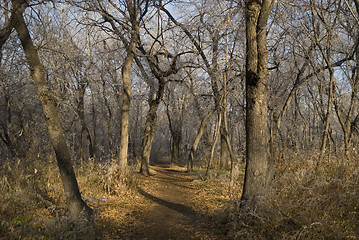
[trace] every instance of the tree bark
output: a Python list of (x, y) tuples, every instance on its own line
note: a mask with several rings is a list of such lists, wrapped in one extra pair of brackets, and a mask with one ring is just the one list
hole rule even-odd
[(131, 40), (127, 49), (127, 54), (123, 64), (121, 73), (122, 77), (123, 87), (123, 92), (122, 99), (123, 101), (121, 113), (121, 135), (119, 157), (119, 170), (121, 173), (125, 173), (127, 166), (128, 147), (129, 139), (129, 115), (131, 100), (131, 89), (130, 70), (135, 56), (135, 52), (139, 31), (139, 27), (137, 21), (133, 19), (132, 23), (132, 27)]
[(150, 161), (150, 156), (152, 145), (153, 140), (155, 135), (157, 119), (157, 110), (159, 105), (162, 100), (165, 87), (165, 83), (164, 81), (160, 82), (159, 88), (156, 95), (154, 99), (150, 96), (149, 99), (149, 104), (150, 108), (147, 115), (146, 119), (145, 128), (145, 132), (143, 138), (142, 146), (141, 167), (140, 172), (146, 176), (150, 175), (149, 169)]
[[(80, 149), (81, 155), (80, 155), (83, 160), (86, 160), (88, 156), (93, 159), (94, 155), (93, 146), (93, 142), (91, 138), (90, 132), (87, 125), (85, 121), (85, 111), (84, 96), (87, 85), (86, 83), (78, 83), (80, 84), (79, 93), (79, 98), (77, 108), (77, 114), (78, 114), (81, 126), (81, 136)], [(84, 150), (84, 144), (85, 142), (88, 148), (88, 155)]]
[(202, 136), (207, 125), (207, 123), (212, 115), (214, 113), (216, 109), (211, 109), (202, 120), (197, 134), (193, 143), (188, 157), (187, 166), (187, 171), (190, 172), (193, 170), (193, 164), (194, 154), (197, 149), (199, 143)]
[(146, 176), (150, 175), (149, 169), (150, 161), (150, 155), (153, 141), (155, 133), (155, 127), (157, 120), (157, 114), (158, 104), (154, 103), (150, 103), (150, 108), (147, 114), (145, 126), (145, 130), (142, 142), (141, 166), (140, 173), (141, 173)]
[(146, 118), (145, 128), (145, 132), (143, 138), (142, 145), (141, 162), (141, 166), (140, 173), (149, 176), (150, 155), (152, 147), (153, 140), (155, 135), (157, 122), (157, 111), (159, 105), (163, 99), (165, 88), (167, 83), (166, 78), (167, 77), (178, 72), (179, 69), (176, 67), (176, 63), (178, 55), (172, 58), (172, 63), (170, 69), (164, 71), (160, 69), (159, 63), (157, 59), (153, 53), (147, 53), (142, 44), (139, 44), (138, 48), (146, 58), (150, 67), (151, 73), (154, 75), (158, 82), (158, 88), (155, 93), (156, 85), (154, 80), (150, 79), (143, 66), (139, 59), (135, 57), (135, 60), (146, 82), (150, 86), (150, 90), (148, 102), (150, 107)]
[(26, 56), (26, 59), (30, 67), (31, 74), (36, 90), (37, 94), (42, 105), (48, 129), (49, 137), (56, 155), (57, 162), (59, 168), (66, 199), (71, 218), (76, 219), (82, 213), (88, 220), (92, 220), (92, 209), (82, 200), (72, 163), (70, 153), (67, 146), (65, 137), (58, 111), (55, 104), (53, 97), (47, 84), (45, 70), (40, 61), (37, 50), (33, 43), (23, 16), (23, 12), (21, 9), (22, 1), (16, 0), (12, 0), (13, 12), (13, 20), (12, 25), (17, 32)]
[(275, 2), (274, 0), (265, 0), (261, 1), (253, 0), (247, 0), (245, 3), (246, 29), (246, 39), (247, 54), (246, 61), (246, 164), (244, 186), (242, 197), (242, 206), (252, 209), (256, 207), (261, 197), (266, 195), (266, 191), (270, 180), (271, 165), (268, 156), (268, 130), (267, 121), (268, 117), (267, 108), (267, 95), (266, 78), (268, 74), (267, 65), (267, 59), (268, 51), (266, 48), (266, 27), (268, 18), (271, 10)]
[(183, 108), (183, 103), (181, 103), (180, 110), (175, 114), (178, 116), (174, 118), (176, 119), (172, 119), (170, 113), (169, 107), (167, 104), (167, 110), (166, 112), (169, 124), (169, 128), (171, 133), (172, 140), (171, 149), (171, 162), (176, 164), (179, 160), (180, 150), (180, 146), (182, 138), (182, 121), (181, 117)]
[(218, 166), (222, 169), (228, 169), (228, 162), (229, 148), (227, 143), (227, 139), (229, 139), (228, 134), (228, 130), (226, 112), (225, 104), (224, 102), (223, 107), (224, 108), (221, 112), (222, 118), (221, 116), (222, 122), (220, 132), (220, 166)]
[[(211, 167), (211, 165), (213, 161), (214, 153), (218, 138), (220, 134), (220, 131), (222, 123), (222, 114), (220, 113), (218, 115), (218, 125), (216, 131), (215, 136), (211, 149), (210, 153), (210, 157), (208, 161), (206, 173), (206, 176), (207, 178)], [(217, 111), (221, 112), (219, 110)]]
[(109, 142), (109, 152), (112, 160), (116, 153), (113, 136), (112, 129), (113, 129), (112, 124), (112, 111), (108, 99), (107, 101), (106, 92), (106, 82), (104, 78), (102, 76), (102, 92), (104, 100), (104, 103), (108, 112), (107, 125), (107, 131)]

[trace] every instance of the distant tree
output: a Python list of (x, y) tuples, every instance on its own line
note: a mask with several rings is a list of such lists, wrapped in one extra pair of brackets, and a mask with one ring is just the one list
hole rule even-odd
[[(145, 70), (141, 62), (136, 58), (136, 62), (142, 73), (142, 75), (148, 85), (149, 85), (150, 89), (148, 100), (149, 109), (146, 118), (145, 129), (142, 142), (141, 167), (140, 172), (145, 175), (149, 175), (150, 174), (149, 170), (150, 156), (153, 140), (156, 132), (157, 118), (157, 112), (159, 105), (162, 101), (168, 77), (178, 72), (180, 68), (176, 67), (177, 60), (181, 54), (174, 56), (167, 52), (155, 51), (151, 48), (148, 52), (141, 43), (138, 48), (142, 54), (146, 57), (151, 73), (156, 80), (152, 79), (149, 75)], [(169, 61), (170, 68), (169, 66), (166, 70), (161, 69), (161, 64), (160, 60), (162, 55), (171, 55), (167, 57), (172, 60)], [(153, 43), (152, 47), (156, 45)]]
[(97, 13), (102, 17), (103, 21), (100, 21), (92, 19), (91, 23), (114, 35), (112, 36), (121, 40), (126, 50), (125, 57), (121, 65), (122, 91), (121, 120), (121, 132), (118, 164), (120, 173), (124, 173), (127, 168), (128, 155), (129, 137), (129, 131), (130, 111), (132, 94), (130, 73), (133, 62), (136, 55), (136, 47), (139, 41), (140, 28), (148, 11), (150, 1), (146, 0), (137, 1), (135, 0), (124, 0), (117, 3), (110, 1), (90, 1), (86, 2), (80, 1), (71, 1), (77, 6), (84, 10), (84, 11)]
[[(228, 158), (227, 153), (231, 153), (232, 149), (228, 134), (226, 105), (228, 96), (227, 85), (232, 79), (226, 76), (231, 68), (228, 64), (228, 48), (236, 49), (236, 44), (228, 42), (229, 31), (231, 31), (231, 22), (234, 17), (239, 11), (234, 6), (235, 1), (227, 1), (219, 4), (215, 1), (207, 1), (196, 4), (194, 8), (198, 11), (199, 18), (198, 29), (194, 30), (192, 26), (178, 21), (164, 5), (159, 4), (158, 8), (165, 13), (168, 17), (176, 26), (180, 28), (191, 42), (192, 48), (196, 51), (198, 58), (202, 65), (201, 66), (208, 76), (212, 93), (209, 95), (213, 100), (217, 114), (217, 122), (221, 122), (217, 126), (221, 135), (217, 137), (221, 142), (221, 162), (220, 166), (227, 167)], [(192, 171), (194, 153), (196, 150), (212, 113), (209, 111), (210, 114), (203, 116), (198, 133), (192, 145), (188, 158), (188, 171)], [(211, 156), (208, 160), (208, 168), (211, 167), (217, 140), (210, 148)], [(216, 14), (211, 15), (211, 12), (207, 9), (217, 9), (217, 11), (222, 13), (219, 18)], [(186, 21), (193, 22), (198, 17), (193, 15), (193, 19)], [(228, 15), (224, 19), (223, 15)], [(232, 158), (233, 160), (233, 154), (230, 154)]]

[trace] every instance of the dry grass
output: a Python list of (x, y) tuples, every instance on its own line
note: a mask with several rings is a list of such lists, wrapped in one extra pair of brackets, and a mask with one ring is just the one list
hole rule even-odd
[[(0, 239), (88, 239), (90, 230), (87, 222), (72, 222), (67, 216), (66, 209), (61, 182), (56, 164), (53, 160), (39, 159), (31, 162), (22, 160), (8, 161), (0, 168)], [(76, 172), (82, 195), (86, 202), (94, 209), (97, 214), (106, 214), (106, 211), (101, 213), (103, 206), (108, 204), (115, 195), (122, 197), (117, 197), (116, 201), (120, 201), (132, 195), (131, 190), (136, 183), (136, 178), (129, 173), (121, 180), (110, 164), (96, 164), (91, 160), (76, 167)], [(101, 219), (104, 216), (96, 215), (96, 221), (97, 227), (101, 228)]]
[(359, 239), (359, 215), (358, 211), (359, 205), (359, 173), (356, 162), (345, 162), (337, 158), (326, 159), (323, 163), (317, 164), (316, 157), (304, 157), (306, 154), (294, 154), (292, 159), (281, 161), (276, 163), (276, 173), (269, 192), (268, 197), (256, 210), (249, 212), (244, 212), (239, 209), (239, 202), (235, 205), (233, 213), (233, 224), (231, 234), (232, 239)]
[[(267, 197), (258, 208), (250, 212), (244, 212), (239, 209), (239, 202), (232, 199), (239, 199), (243, 180), (243, 168), (237, 169), (236, 188), (233, 192), (229, 191), (228, 172), (214, 169), (210, 178), (204, 181), (204, 170), (199, 169), (193, 173), (196, 179), (192, 184), (195, 189), (195, 195), (192, 200), (194, 208), (204, 215), (213, 216), (212, 221), (227, 224), (231, 239), (359, 239), (359, 186), (359, 171), (356, 162), (343, 161), (343, 158), (330, 158), (317, 165), (315, 156), (307, 157), (303, 154), (292, 154), (292, 158), (275, 162), (276, 173)], [(39, 159), (34, 161), (8, 161), (0, 167), (0, 239), (86, 239), (86, 225), (75, 225), (68, 219), (57, 167), (54, 161)], [(116, 166), (89, 161), (76, 167), (76, 171), (82, 195), (86, 201), (96, 212), (96, 228), (103, 233), (105, 239), (122, 239), (118, 234), (122, 228), (128, 228), (141, 214), (141, 209), (147, 209), (149, 203), (138, 194), (136, 186), (145, 182), (139, 174), (127, 174), (124, 179), (114, 170)], [(230, 214), (230, 221), (226, 218)]]

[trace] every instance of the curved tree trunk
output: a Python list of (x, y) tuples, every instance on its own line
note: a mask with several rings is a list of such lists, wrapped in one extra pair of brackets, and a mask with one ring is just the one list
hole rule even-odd
[(13, 27), (15, 28), (25, 53), (27, 61), (30, 67), (31, 74), (36, 91), (43, 108), (49, 135), (56, 157), (68, 206), (71, 218), (75, 219), (82, 213), (88, 220), (92, 220), (92, 209), (82, 200), (74, 170), (72, 164), (71, 158), (66, 141), (59, 114), (54, 102), (53, 97), (47, 84), (45, 70), (40, 61), (36, 48), (33, 43), (23, 16), (23, 11), (19, 11), (22, 1), (13, 0), (13, 10), (12, 14), (13, 18)]

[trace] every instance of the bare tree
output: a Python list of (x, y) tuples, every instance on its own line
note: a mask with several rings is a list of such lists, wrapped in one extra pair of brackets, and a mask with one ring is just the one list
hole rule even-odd
[(177, 73), (179, 70), (176, 65), (178, 56), (172, 56), (172, 63), (170, 64), (170, 68), (166, 70), (162, 70), (158, 61), (158, 55), (164, 54), (160, 52), (156, 55), (147, 52), (142, 45), (139, 48), (141, 52), (146, 58), (150, 67), (151, 73), (157, 80), (158, 84), (150, 80), (150, 78), (146, 72), (144, 68), (137, 58), (136, 60), (137, 64), (141, 70), (143, 77), (148, 80), (146, 82), (150, 85), (149, 99), (148, 97), (149, 110), (146, 117), (145, 127), (145, 131), (143, 137), (142, 145), (141, 166), (140, 172), (147, 176), (150, 175), (149, 168), (150, 156), (152, 144), (154, 137), (156, 129), (157, 119), (157, 110), (159, 105), (163, 99), (165, 88), (167, 84), (166, 78), (173, 74)]
[[(209, 76), (210, 86), (213, 94), (210, 96), (214, 99), (215, 110), (217, 114), (222, 116), (216, 119), (222, 119), (219, 126), (220, 132), (222, 165), (225, 166), (227, 161), (227, 151), (231, 152), (232, 147), (230, 145), (227, 128), (227, 121), (225, 104), (228, 96), (226, 88), (227, 84), (230, 80), (228, 77), (223, 77), (222, 73), (228, 74), (225, 72), (231, 68), (228, 65), (228, 47), (229, 43), (228, 39), (223, 41), (228, 35), (231, 20), (237, 13), (239, 9), (233, 8), (233, 0), (219, 5), (215, 2), (209, 2), (203, 3), (204, 4), (211, 8), (218, 8), (218, 11), (225, 13), (228, 18), (224, 18), (209, 20), (205, 22), (204, 18), (207, 18), (208, 12), (201, 10), (200, 6), (198, 7), (200, 12), (199, 22), (205, 29), (209, 33), (204, 34), (202, 29), (197, 29), (198, 33), (191, 32), (191, 29), (184, 24), (175, 19), (168, 9), (161, 5), (157, 6), (167, 15), (171, 21), (183, 31), (194, 46), (193, 48), (196, 50), (199, 57), (203, 63), (203, 68)], [(194, 142), (193, 142), (189, 156), (188, 163), (188, 170), (191, 171), (191, 167), (193, 163), (194, 151), (196, 150), (204, 129), (209, 118), (204, 118)], [(208, 34), (209, 38), (208, 37), (209, 47), (206, 41), (202, 42), (200, 37), (202, 34), (206, 36)], [(226, 43), (224, 54), (222, 51), (222, 41)], [(221, 67), (220, 62), (225, 62), (224, 67)], [(210, 152), (214, 152), (214, 148), (211, 148)], [(234, 43), (232, 49), (236, 48)], [(207, 46), (211, 51), (207, 51)], [(211, 161), (209, 161), (209, 168), (211, 164)], [(217, 147), (215, 143), (213, 147)]]
[(46, 81), (46, 73), (44, 68), (40, 61), (36, 48), (33, 43), (27, 26), (24, 19), (23, 14), (26, 4), (19, 0), (13, 0), (12, 3), (12, 13), (11, 11), (12, 25), (16, 31), (20, 40), (26, 56), (27, 62), (29, 65), (32, 78), (40, 101), (42, 105), (48, 129), (49, 137), (55, 152), (66, 197), (69, 211), (72, 218), (75, 219), (82, 213), (88, 220), (92, 220), (92, 209), (82, 200), (72, 163), (70, 153), (67, 146), (61, 120), (52, 95)]
[[(129, 0), (124, 0), (117, 3), (110, 1), (98, 2), (100, 1), (93, 1), (82, 5), (75, 2), (76, 5), (87, 11), (91, 11), (100, 14), (104, 21), (98, 23), (95, 19), (93, 22), (107, 31), (110, 31), (122, 41), (126, 49), (126, 55), (121, 65), (122, 90), (121, 121), (121, 131), (119, 157), (118, 163), (120, 172), (125, 173), (127, 168), (127, 164), (129, 140), (129, 117), (132, 95), (130, 74), (131, 72), (131, 67), (136, 54), (136, 49), (139, 39), (140, 26), (148, 10), (150, 1), (146, 0), (139, 1)], [(105, 24), (109, 23), (110, 27)]]
[(266, 48), (267, 28), (267, 23), (271, 10), (275, 4), (275, 0), (265, 0), (261, 1), (247, 0), (245, 4), (247, 48), (246, 67), (246, 160), (246, 166), (244, 186), (242, 197), (243, 205), (252, 208), (257, 204), (260, 197), (266, 195), (266, 191), (270, 181), (270, 175), (272, 166), (268, 157), (268, 131), (267, 120), (268, 116), (267, 105), (267, 90), (266, 79), (268, 74), (267, 59), (268, 51)]

